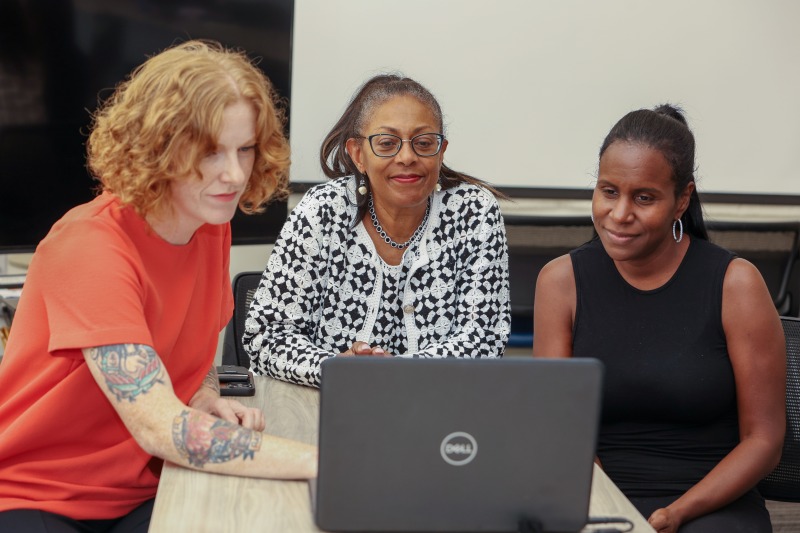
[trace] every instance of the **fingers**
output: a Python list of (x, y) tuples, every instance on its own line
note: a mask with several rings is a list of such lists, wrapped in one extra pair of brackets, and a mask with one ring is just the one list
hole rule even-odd
[(388, 354), (383, 348), (378, 346), (372, 348), (368, 343), (358, 341), (353, 344), (352, 350), (353, 354), (357, 355), (372, 356), (387, 356)]
[(356, 355), (369, 355), (372, 353), (372, 349), (367, 342), (357, 341), (353, 343), (351, 349), (352, 353)]
[(371, 349), (367, 343), (360, 341), (356, 341), (348, 350), (338, 355), (347, 356), (362, 355), (367, 352)]
[(266, 425), (263, 413), (260, 409), (248, 407), (235, 400), (218, 397), (205, 411), (226, 421), (235, 424), (240, 425), (245, 428), (259, 431), (263, 431)]
[(262, 432), (265, 427), (265, 421), (263, 413), (260, 409), (248, 407), (235, 400), (227, 400), (228, 406), (232, 413), (234, 413), (235, 418), (234, 422), (245, 428)]
[(211, 413), (226, 421), (237, 424), (239, 424), (239, 417), (231, 405), (231, 402), (221, 397), (214, 405)]
[(368, 343), (361, 341), (355, 341), (348, 351), (342, 353), (340, 356), (390, 356), (382, 347), (371, 347)]
[(257, 431), (263, 431), (265, 428), (265, 421), (263, 413), (259, 409), (253, 408), (247, 408), (240, 416), (240, 425), (245, 428)]

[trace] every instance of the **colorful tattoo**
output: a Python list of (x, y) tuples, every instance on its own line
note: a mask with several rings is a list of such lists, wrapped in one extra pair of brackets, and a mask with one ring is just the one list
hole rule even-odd
[(123, 344), (98, 347), (91, 350), (92, 359), (96, 362), (105, 378), (107, 386), (119, 401), (126, 400), (133, 402), (138, 396), (147, 392), (157, 383), (163, 383), (163, 367), (160, 359), (152, 348), (146, 345), (136, 344)]
[(191, 465), (202, 468), (207, 463), (219, 463), (226, 462), (241, 456), (243, 460), (254, 458), (254, 453), (260, 449), (262, 437), (260, 432), (254, 431), (200, 412), (184, 410), (180, 415), (175, 418), (172, 429), (173, 441), (177, 449), (188, 461)]
[(212, 389), (213, 390), (218, 393), (220, 392), (219, 378), (215, 367), (213, 365), (212, 367), (204, 379), (202, 385)]

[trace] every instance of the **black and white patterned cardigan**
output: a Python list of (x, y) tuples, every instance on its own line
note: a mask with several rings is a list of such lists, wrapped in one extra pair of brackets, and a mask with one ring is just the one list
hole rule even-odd
[[(319, 387), (321, 361), (349, 349), (355, 340), (372, 344), (372, 332), (381, 307), (384, 264), (361, 221), (352, 227), (356, 215), (354, 178), (348, 176), (311, 188), (291, 213), (275, 245), (247, 316), (243, 343), (250, 356), (253, 372), (294, 383)], [(510, 317), (507, 246), (504, 225), (496, 199), (484, 189), (467, 183), (434, 194), (427, 228), (418, 242), (405, 251), (404, 260), (409, 262), (404, 292), (401, 298), (404, 327), (394, 335), (404, 335), (408, 353), (394, 355), (409, 357), (501, 357), (508, 337)]]

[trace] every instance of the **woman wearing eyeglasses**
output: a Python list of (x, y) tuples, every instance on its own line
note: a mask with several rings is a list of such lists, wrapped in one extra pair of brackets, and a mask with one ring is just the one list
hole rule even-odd
[(323, 170), (332, 181), (312, 188), (292, 212), (269, 259), (246, 322), (243, 340), (255, 371), (283, 380), (310, 386), (320, 385), (320, 364), (325, 358), (342, 355), (424, 357), (502, 357), (510, 322), (506, 237), (495, 190), (487, 184), (442, 164), (447, 145), (440, 106), (430, 92), (414, 80), (394, 75), (379, 75), (364, 83), (322, 144), (320, 157)]

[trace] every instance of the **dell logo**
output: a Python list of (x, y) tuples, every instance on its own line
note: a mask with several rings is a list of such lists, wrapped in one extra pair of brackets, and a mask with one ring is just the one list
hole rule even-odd
[(476, 440), (469, 434), (465, 432), (455, 432), (446, 436), (443, 440), (440, 447), (440, 452), (443, 459), (448, 463), (455, 466), (461, 466), (467, 464), (473, 460), (477, 453), (478, 446)]
[(459, 444), (447, 443), (445, 447), (445, 452), (447, 456), (456, 455), (470, 455), (473, 450), (471, 443), (461, 444), (460, 442)]

